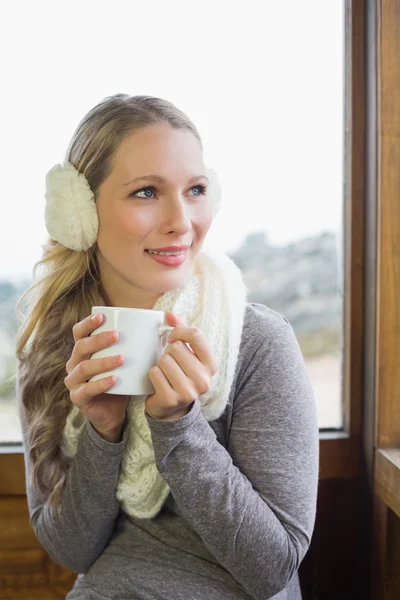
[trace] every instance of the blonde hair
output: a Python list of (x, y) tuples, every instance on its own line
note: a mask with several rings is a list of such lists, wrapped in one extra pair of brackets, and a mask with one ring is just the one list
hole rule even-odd
[[(16, 352), (18, 363), (17, 373), (19, 406), (29, 445), (28, 459), (30, 463), (31, 483), (42, 493), (52, 508), (59, 508), (62, 490), (71, 461), (63, 447), (62, 437), (66, 419), (72, 407), (69, 392), (64, 383), (66, 372), (66, 363), (70, 357), (74, 344), (72, 329), (75, 324), (90, 314), (92, 305), (104, 305), (95, 250), (96, 244), (87, 251), (77, 252), (63, 246), (50, 238), (44, 246), (42, 259), (33, 266), (34, 280), (40, 268), (44, 271), (42, 277), (33, 283), (17, 302), (17, 315), (21, 323), (17, 336)], [(112, 170), (112, 158), (125, 137), (145, 127), (160, 123), (166, 123), (176, 129), (188, 130), (195, 135), (203, 149), (198, 131), (188, 117), (171, 103), (163, 99), (149, 96), (130, 96), (126, 94), (118, 94), (106, 98), (89, 111), (81, 121), (74, 133), (66, 154), (66, 160), (85, 175), (95, 196), (99, 187)], [(25, 302), (28, 307), (26, 315), (21, 309)]]

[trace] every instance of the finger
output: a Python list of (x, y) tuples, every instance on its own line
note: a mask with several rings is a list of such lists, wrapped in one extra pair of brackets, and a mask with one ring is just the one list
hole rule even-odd
[(113, 331), (104, 332), (88, 337), (83, 338), (77, 341), (74, 347), (70, 358), (66, 365), (67, 373), (71, 373), (76, 366), (84, 360), (90, 359), (91, 355), (100, 350), (108, 347), (115, 343), (119, 339), (119, 335), (117, 331), (113, 330)]
[(158, 366), (165, 376), (170, 386), (175, 392), (180, 400), (183, 400), (185, 403), (194, 401), (199, 395), (193, 381), (189, 379), (179, 365), (172, 356), (168, 354), (164, 354), (160, 359)]
[(197, 357), (182, 340), (178, 340), (172, 343), (169, 343), (165, 350), (164, 355), (167, 354), (171, 355), (179, 365), (187, 377), (191, 379), (195, 379), (197, 373), (204, 368), (202, 364)]
[(215, 357), (210, 348), (204, 333), (198, 328), (178, 326), (169, 334), (168, 343), (170, 344), (178, 340), (189, 343), (192, 350), (203, 365), (207, 366), (212, 374), (216, 373), (218, 366)]
[(193, 383), (197, 393), (197, 397), (209, 391), (211, 384), (211, 377), (212, 375), (209, 369), (203, 365), (193, 353), (188, 351), (187, 346), (181, 341), (175, 342), (167, 348), (166, 353), (173, 357), (176, 362), (189, 380)]
[(170, 311), (166, 313), (165, 317), (167, 324), (174, 327), (179, 326), (187, 326), (187, 321), (186, 317), (178, 315)]
[(75, 342), (87, 336), (99, 326), (104, 321), (104, 316), (100, 313), (94, 315), (90, 315), (81, 321), (75, 324), (72, 329), (73, 337)]
[(94, 382), (86, 383), (71, 392), (70, 396), (72, 403), (82, 410), (84, 410), (88, 408), (92, 399), (97, 396), (104, 393), (115, 385), (116, 381), (116, 376), (109, 376)]
[(93, 377), (93, 376), (110, 371), (120, 366), (124, 363), (124, 357), (121, 355), (116, 355), (111, 357), (106, 357), (98, 359), (91, 359), (80, 362), (75, 368), (64, 380), (66, 387), (71, 390), (79, 387)]
[(162, 371), (159, 366), (155, 366), (149, 370), (149, 377), (155, 389), (155, 394), (152, 396), (157, 396), (163, 399), (163, 403), (172, 408), (176, 407), (177, 396), (175, 392), (172, 388), (168, 380), (165, 375)]

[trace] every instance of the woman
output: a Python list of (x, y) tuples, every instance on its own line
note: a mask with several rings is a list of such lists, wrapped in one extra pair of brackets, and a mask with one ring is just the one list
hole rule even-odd
[[(28, 503), (34, 533), (52, 558), (79, 574), (67, 600), (88, 599), (259, 599), (299, 600), (301, 596), (297, 571), (310, 543), (315, 517), (318, 468), (318, 431), (314, 399), (299, 347), (287, 319), (262, 305), (248, 303), (239, 270), (227, 256), (202, 250), (204, 239), (218, 208), (218, 183), (205, 166), (199, 133), (189, 119), (170, 103), (159, 98), (118, 94), (103, 100), (84, 117), (73, 136), (64, 164), (52, 168), (46, 179), (46, 223), (51, 238), (44, 250), (42, 278), (28, 296), (32, 307), (18, 334), (18, 395), (24, 439)], [(93, 304), (165, 310), (167, 324), (173, 327), (164, 355), (149, 374), (156, 393), (141, 400), (111, 393), (115, 377), (90, 382), (91, 377), (123, 364), (123, 357), (89, 359), (94, 352), (116, 342), (118, 331), (89, 336), (101, 324), (101, 316), (90, 318)], [(159, 254), (167, 249), (176, 255)]]

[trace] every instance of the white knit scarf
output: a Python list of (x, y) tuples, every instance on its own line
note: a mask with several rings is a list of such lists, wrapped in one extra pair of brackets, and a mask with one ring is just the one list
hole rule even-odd
[[(171, 311), (180, 316), (186, 317), (188, 326), (200, 328), (205, 335), (218, 363), (218, 371), (213, 377), (209, 391), (199, 397), (202, 412), (207, 421), (211, 421), (216, 419), (224, 412), (229, 396), (238, 356), (242, 332), (246, 303), (247, 291), (239, 269), (229, 257), (222, 253), (202, 250), (198, 256), (192, 270), (183, 287), (163, 294), (154, 305), (153, 310)], [(157, 470), (150, 431), (145, 415), (145, 396), (132, 396), (127, 412), (127, 422), (126, 443), (123, 453), (116, 492), (116, 496), (125, 512), (134, 518), (152, 518), (160, 511), (170, 491), (168, 485)], [(75, 404), (67, 418), (64, 433), (64, 448), (71, 456), (75, 455), (79, 438), (86, 421)]]

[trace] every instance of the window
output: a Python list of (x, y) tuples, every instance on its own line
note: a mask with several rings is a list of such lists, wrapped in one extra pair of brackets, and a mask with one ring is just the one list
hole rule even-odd
[[(206, 164), (218, 170), (224, 192), (223, 207), (209, 234), (209, 243), (225, 250), (241, 263), (253, 301), (266, 302), (289, 317), (302, 345), (316, 394), (320, 421), (320, 467), (319, 509), (311, 549), (302, 568), (309, 595), (340, 598), (361, 595), (359, 573), (364, 570), (368, 548), (365, 542), (365, 522), (359, 499), (364, 496), (362, 455), (363, 343), (372, 355), (370, 372), (374, 372), (373, 318), (363, 322), (366, 270), (374, 271), (364, 261), (364, 240), (369, 250), (375, 243), (376, 216), (372, 205), (368, 233), (364, 237), (364, 183), (367, 176), (374, 179), (374, 155), (366, 168), (364, 160), (367, 137), (373, 150), (374, 128), (366, 125), (366, 50), (371, 56), (380, 45), (364, 38), (367, 16), (374, 35), (379, 33), (386, 47), (387, 98), (396, 98), (398, 43), (398, 13), (392, 0), (379, 7), (371, 1), (322, 2), (314, 0), (280, 2), (214, 3), (203, 1), (197, 14), (192, 5), (176, 0), (134, 6), (127, 1), (106, 5), (71, 0), (64, 14), (55, 3), (43, 2), (23, 5), (23, 18), (19, 6), (9, 3), (0, 9), (2, 55), (9, 57), (2, 70), (3, 86), (10, 92), (2, 97), (3, 114), (0, 170), (7, 214), (0, 224), (0, 339), (1, 398), (0, 403), (0, 524), (5, 532), (0, 543), (0, 587), (45, 584), (47, 592), (55, 583), (70, 590), (65, 570), (55, 565), (34, 539), (26, 505), (24, 469), (12, 391), (7, 382), (7, 357), (13, 357), (13, 314), (15, 299), (30, 280), (32, 264), (39, 258), (46, 234), (43, 219), (45, 173), (61, 159), (79, 118), (103, 96), (118, 92), (164, 96), (183, 109), (197, 125), (204, 139)], [(393, 358), (399, 338), (395, 325), (394, 296), (397, 288), (383, 278), (386, 289), (379, 319), (391, 318), (380, 340), (382, 366), (388, 351)], [(381, 160), (388, 167), (380, 182), (392, 191), (385, 224), (380, 232), (387, 249), (396, 249), (396, 220), (390, 221), (397, 193), (390, 174), (394, 162)], [(307, 284), (275, 298), (271, 294), (285, 284), (278, 269), (293, 251), (293, 283), (300, 273)], [(301, 326), (301, 299), (309, 313), (331, 315), (332, 328), (319, 339), (318, 319), (305, 338)], [(390, 361), (392, 385), (385, 387), (381, 406), (396, 406), (396, 362)], [(313, 269), (322, 274), (316, 293), (308, 291)], [(383, 415), (394, 433), (400, 430), (390, 411)], [(396, 102), (382, 102), (384, 111), (395, 111)], [(260, 277), (257, 272), (263, 255), (264, 268)], [(333, 368), (327, 378), (326, 356)], [(13, 449), (3, 442), (14, 441)], [(371, 397), (370, 414), (375, 410)]]
[[(11, 116), (3, 125), (3, 155), (0, 168), (4, 195), (7, 199), (7, 218), (1, 222), (0, 251), (4, 259), (0, 266), (0, 443), (21, 441), (12, 385), (7, 382), (14, 368), (15, 300), (30, 281), (33, 263), (39, 259), (46, 234), (43, 217), (45, 173), (57, 162), (61, 162), (70, 137), (82, 115), (104, 96), (119, 92), (157, 95), (171, 100), (194, 120), (203, 138), (206, 163), (218, 171), (223, 191), (223, 206), (209, 234), (207, 245), (226, 251), (242, 269), (249, 291), (249, 301), (264, 303), (287, 316), (299, 339), (315, 391), (321, 428), (340, 429), (343, 424), (341, 396), (342, 303), (343, 119), (344, 79), (343, 71), (344, 19), (342, 2), (323, 3), (310, 0), (300, 3), (250, 3), (244, 13), (238, 5), (215, 4), (193, 16), (193, 25), (188, 28), (184, 2), (159, 3), (157, 22), (152, 19), (153, 6), (141, 5), (133, 27), (130, 19), (124, 20), (96, 4), (96, 28), (91, 27), (93, 2), (81, 6), (78, 21), (73, 10), (64, 12), (62, 29), (47, 24), (55, 19), (54, 4), (42, 9), (47, 18), (38, 19), (36, 6), (25, 6), (25, 20), (19, 22), (20, 45), (13, 29), (4, 31), (2, 42), (14, 58), (5, 66), (4, 76), (13, 92), (3, 99), (3, 113)], [(8, 5), (9, 18), (18, 19), (18, 7)], [(71, 32), (80, 39), (80, 45), (70, 44)], [(183, 62), (184, 48), (190, 48), (188, 64)], [(164, 11), (169, 27), (164, 28)], [(171, 9), (177, 11), (171, 23)]]

